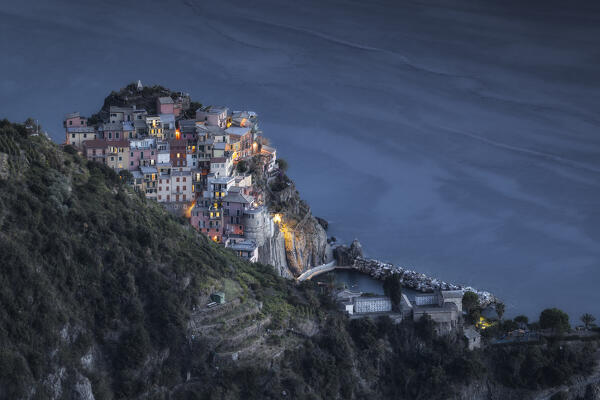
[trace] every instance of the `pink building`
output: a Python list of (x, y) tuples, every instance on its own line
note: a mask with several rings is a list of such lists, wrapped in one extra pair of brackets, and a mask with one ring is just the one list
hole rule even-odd
[(89, 140), (83, 142), (83, 152), (85, 156), (88, 160), (96, 161), (101, 163), (105, 163), (106, 153), (108, 145), (106, 141), (96, 139), (98, 140)]
[(194, 207), (191, 212), (190, 222), (199, 232), (203, 233), (216, 242), (223, 242), (223, 226), (224, 228), (223, 219), (223, 209), (218, 207), (218, 203), (213, 203), (209, 200), (211, 199), (201, 198)]
[(243, 219), (244, 211), (251, 203), (250, 199), (246, 197), (234, 188), (232, 188), (222, 200), (222, 205), (224, 217), (224, 233), (226, 236), (233, 235), (243, 235), (244, 233)]
[(172, 98), (170, 97), (158, 97), (157, 100), (157, 113), (160, 114), (174, 114), (174, 102)]
[(130, 143), (129, 166), (129, 170), (135, 170), (142, 166), (155, 166), (157, 163), (158, 152), (156, 146), (156, 142), (154, 138), (146, 138), (148, 139), (131, 140)]

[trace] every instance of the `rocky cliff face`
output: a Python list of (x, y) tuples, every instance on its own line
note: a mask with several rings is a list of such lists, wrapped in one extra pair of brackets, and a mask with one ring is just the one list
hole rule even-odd
[(259, 261), (274, 265), (282, 276), (287, 277), (297, 276), (308, 269), (326, 263), (330, 257), (330, 250), (327, 240), (327, 236), (322, 224), (312, 214), (309, 206), (301, 199), (293, 183), (286, 178), (277, 178), (273, 180), (276, 184), (266, 185), (267, 199), (270, 210), (280, 216), (281, 220), (277, 224), (274, 235), (259, 248)]

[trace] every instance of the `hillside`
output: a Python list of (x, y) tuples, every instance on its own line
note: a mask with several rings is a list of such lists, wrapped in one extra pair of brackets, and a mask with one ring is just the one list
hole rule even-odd
[[(337, 310), (326, 290), (309, 281), (299, 285), (279, 277), (272, 266), (246, 263), (194, 231), (185, 220), (173, 217), (157, 204), (144, 199), (124, 185), (110, 168), (83, 159), (67, 146), (63, 150), (42, 136), (30, 136), (24, 125), (0, 122), (0, 399), (109, 399), (140, 398), (209, 399), (266, 398), (333, 399), (364, 398), (429, 399), (462, 398), (467, 392), (471, 398), (532, 398), (539, 389), (570, 382), (572, 378), (592, 372), (595, 342), (546, 342), (533, 346), (491, 346), (479, 351), (467, 352), (460, 332), (437, 338), (430, 319), (394, 325), (389, 318), (351, 320)], [(215, 291), (225, 292), (226, 304), (207, 309), (208, 296)]]

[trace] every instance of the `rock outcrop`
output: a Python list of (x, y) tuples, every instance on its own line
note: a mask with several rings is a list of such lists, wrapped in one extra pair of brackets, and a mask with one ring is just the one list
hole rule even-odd
[(279, 175), (265, 182), (264, 188), (266, 192), (267, 204), (271, 212), (279, 216), (280, 220), (276, 224), (276, 228), (271, 238), (267, 240), (259, 248), (259, 261), (273, 265), (283, 277), (296, 277), (306, 270), (319, 265), (326, 263), (331, 256), (331, 250), (327, 240), (327, 236), (322, 222), (312, 215), (311, 210), (307, 203), (301, 199), (292, 181), (284, 175)]

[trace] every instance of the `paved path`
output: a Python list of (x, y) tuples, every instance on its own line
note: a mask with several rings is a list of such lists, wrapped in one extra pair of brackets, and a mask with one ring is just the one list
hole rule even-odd
[(337, 266), (335, 260), (328, 263), (317, 266), (307, 270), (295, 279), (298, 281), (302, 281), (310, 279), (314, 276), (327, 272), (334, 270)]

